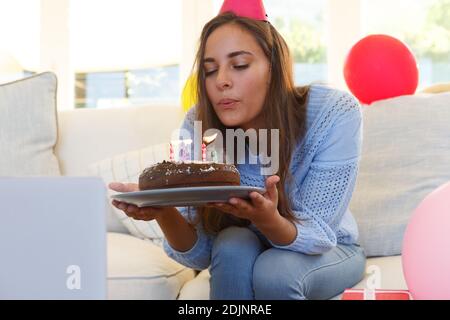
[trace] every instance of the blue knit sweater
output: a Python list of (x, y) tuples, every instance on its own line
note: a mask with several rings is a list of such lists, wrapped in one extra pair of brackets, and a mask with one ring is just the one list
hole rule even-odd
[[(291, 244), (283, 246), (276, 245), (263, 236), (273, 247), (308, 254), (320, 254), (328, 251), (338, 243), (351, 244), (356, 242), (358, 235), (357, 225), (348, 207), (354, 189), (360, 157), (362, 138), (362, 110), (356, 99), (348, 93), (320, 85), (311, 85), (307, 107), (306, 136), (295, 148), (290, 167), (294, 182), (291, 187), (285, 186), (291, 201), (293, 213), (299, 218), (300, 223), (296, 223), (297, 237)], [(206, 234), (200, 223), (196, 227), (198, 237), (197, 241), (189, 251), (179, 252), (174, 250), (165, 239), (163, 245), (168, 255), (183, 265), (199, 270), (207, 268), (210, 264), (211, 250), (215, 236)], [(265, 177), (261, 175), (259, 165), (246, 165), (237, 165), (241, 178), (241, 185), (264, 187)], [(192, 108), (187, 114), (182, 127), (192, 133), (196, 110)], [(195, 210), (190, 210), (189, 215), (187, 208), (179, 208), (182, 215), (189, 221), (195, 217)], [(262, 236), (253, 224), (249, 227)]]

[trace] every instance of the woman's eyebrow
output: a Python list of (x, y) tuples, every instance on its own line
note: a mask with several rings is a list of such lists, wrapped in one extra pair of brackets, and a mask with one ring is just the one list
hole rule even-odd
[[(227, 55), (228, 58), (232, 58), (241, 55), (253, 55), (252, 53), (247, 51), (241, 50), (239, 51), (232, 52)], [(206, 63), (211, 62), (209, 63), (215, 62), (214, 58), (213, 58), (208, 57), (203, 59), (203, 63)]]

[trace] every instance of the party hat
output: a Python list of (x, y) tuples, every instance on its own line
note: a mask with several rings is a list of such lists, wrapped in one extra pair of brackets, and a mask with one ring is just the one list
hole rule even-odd
[(234, 12), (237, 16), (249, 18), (257, 20), (269, 21), (268, 20), (265, 9), (262, 0), (225, 0), (220, 10), (220, 14), (227, 12)]

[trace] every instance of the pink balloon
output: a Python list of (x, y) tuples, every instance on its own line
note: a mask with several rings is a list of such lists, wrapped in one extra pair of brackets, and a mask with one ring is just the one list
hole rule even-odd
[(446, 300), (450, 299), (450, 183), (447, 183), (429, 194), (420, 204), (415, 211), (406, 229), (403, 241), (402, 260), (404, 275), (409, 289), (414, 299), (423, 300)]
[(351, 49), (346, 59), (344, 69), (344, 77), (351, 92), (364, 104), (370, 104), (376, 101), (404, 95), (410, 95), (414, 94), (417, 88), (419, 74), (416, 60), (413, 54), (405, 44), (396, 38), (386, 35), (370, 35), (357, 42)]

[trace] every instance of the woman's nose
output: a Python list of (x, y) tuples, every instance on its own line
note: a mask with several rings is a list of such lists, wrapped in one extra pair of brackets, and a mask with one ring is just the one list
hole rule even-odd
[(218, 73), (216, 80), (216, 83), (219, 90), (223, 90), (228, 89), (232, 87), (232, 82), (227, 71), (225, 70), (219, 70)]

